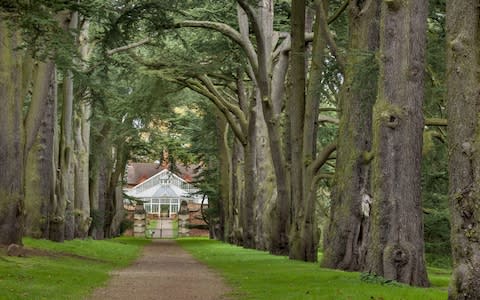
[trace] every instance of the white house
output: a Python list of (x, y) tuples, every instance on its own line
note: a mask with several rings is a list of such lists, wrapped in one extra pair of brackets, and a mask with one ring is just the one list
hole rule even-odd
[[(135, 186), (125, 190), (125, 193), (130, 196), (138, 199), (144, 202), (144, 208), (148, 214), (158, 217), (171, 217), (177, 214), (183, 200), (189, 203), (202, 203), (202, 196), (195, 193), (199, 191), (194, 186), (167, 169), (163, 169), (163, 170)], [(205, 199), (204, 204), (208, 204), (208, 199)]]

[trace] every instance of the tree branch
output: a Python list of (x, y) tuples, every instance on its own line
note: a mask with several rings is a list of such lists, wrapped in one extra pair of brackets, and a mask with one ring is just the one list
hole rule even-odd
[(315, 175), (312, 181), (312, 189), (316, 186), (317, 186), (320, 180), (323, 179), (327, 179), (329, 180), (334, 178), (334, 173), (322, 173)]
[(346, 64), (344, 58), (339, 51), (335, 41), (332, 36), (329, 29), (326, 13), (323, 7), (323, 5), (319, 5), (320, 14), (322, 15), (321, 20), (324, 23), (321, 27), (323, 32), (322, 33), (324, 34), (330, 49), (330, 51), (335, 58), (336, 58), (339, 69), (342, 74), (345, 74), (345, 68)]
[(335, 107), (323, 107), (318, 110), (321, 112), (331, 112), (329, 111), (335, 112), (339, 112), (339, 110)]
[(448, 126), (448, 124), (447, 119), (437, 118), (426, 118), (424, 121), (424, 125), (427, 126)]
[[(291, 48), (291, 40), (289, 34), (282, 42), (279, 46), (275, 48), (275, 50), (272, 55), (272, 60), (276, 58), (278, 56), (283, 52), (289, 52)], [(306, 32), (305, 35), (305, 41), (306, 43), (310, 43), (313, 41), (314, 37), (314, 33), (312, 32)]]
[(340, 119), (336, 118), (326, 115), (319, 115), (318, 118), (318, 122), (322, 123), (326, 123), (339, 124), (339, 120)]
[(257, 85), (260, 91), (262, 97), (262, 101), (268, 101), (270, 94), (268, 80), (268, 67), (269, 53), (266, 53), (266, 40), (259, 21), (258, 16), (252, 7), (244, 0), (237, 0), (237, 2), (245, 12), (250, 19), (252, 23), (253, 27), (253, 31), (255, 35), (257, 43), (258, 58), (257, 61), (257, 72), (254, 71), (257, 81)]
[(110, 56), (116, 53), (129, 50), (143, 45), (149, 43), (151, 39), (147, 37), (147, 38), (141, 40), (137, 42), (132, 43), (127, 45), (116, 48), (106, 51), (107, 56)]
[(238, 31), (224, 23), (205, 21), (183, 21), (176, 24), (176, 27), (195, 27), (199, 28), (212, 29), (216, 31), (221, 33), (235, 42), (244, 50), (251, 65), (255, 73), (258, 68), (258, 60), (257, 55), (253, 46), (250, 42), (242, 38), (242, 35)]
[(345, 0), (341, 7), (339, 7), (339, 8), (332, 16), (328, 18), (328, 24), (330, 24), (334, 22), (345, 10), (347, 8), (350, 1), (351, 0)]
[[(229, 111), (239, 119), (240, 125), (243, 131), (246, 132), (247, 128), (247, 121), (245, 115), (239, 106), (233, 105), (230, 101), (224, 100), (220, 102), (222, 102), (222, 103), (228, 110)], [(223, 97), (218, 91), (209, 78), (205, 75), (202, 75), (197, 78), (206, 86), (206, 87), (209, 91), (219, 99), (224, 99)]]
[(335, 142), (331, 144), (327, 145), (323, 150), (312, 163), (311, 166), (312, 174), (317, 175), (320, 169), (327, 161), (330, 155), (335, 151), (337, 146)]
[(447, 142), (447, 141), (444, 135), (438, 132), (434, 131), (435, 132), (431, 132), (431, 136), (436, 138), (441, 142), (444, 144), (448, 143)]
[(232, 130), (242, 145), (246, 145), (247, 141), (245, 136), (245, 132), (246, 132), (244, 128), (245, 124), (238, 125), (238, 124), (232, 117), (232, 115), (227, 108), (223, 105), (225, 101), (218, 99), (217, 96), (212, 93), (204, 86), (199, 83), (192, 80), (174, 80), (178, 83), (181, 84), (202, 95), (203, 95), (212, 101), (213, 103), (224, 115)]

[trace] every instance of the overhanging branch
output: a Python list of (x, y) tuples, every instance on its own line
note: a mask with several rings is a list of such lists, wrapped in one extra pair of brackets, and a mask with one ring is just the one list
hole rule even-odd
[(203, 21), (183, 21), (176, 24), (176, 27), (195, 27), (200, 28), (211, 29), (221, 33), (235, 42), (244, 50), (251, 65), (255, 72), (258, 68), (258, 62), (257, 55), (253, 46), (250, 42), (243, 39), (241, 35), (238, 31), (226, 24), (217, 22)]
[(427, 126), (448, 126), (448, 122), (447, 119), (437, 118), (426, 118), (424, 121), (424, 125)]
[(334, 22), (345, 10), (347, 8), (350, 1), (351, 0), (345, 0), (341, 7), (339, 7), (339, 8), (332, 16), (328, 18), (328, 24), (330, 24)]
[(146, 38), (136, 42), (123, 46), (109, 50), (105, 53), (109, 56), (110, 56), (116, 53), (129, 50), (146, 44), (150, 42), (150, 38)]
[(323, 150), (312, 163), (311, 167), (312, 171), (312, 174), (317, 175), (320, 169), (327, 161), (330, 155), (335, 151), (337, 146), (335, 142), (331, 144), (327, 145)]

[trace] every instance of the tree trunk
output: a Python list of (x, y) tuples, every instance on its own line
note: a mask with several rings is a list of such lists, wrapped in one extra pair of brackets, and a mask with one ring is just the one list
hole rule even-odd
[[(60, 142), (59, 141), (59, 129), (57, 125), (58, 121), (57, 114), (56, 112), (53, 117), (53, 162), (52, 160), (53, 168), (53, 183), (52, 188), (54, 192), (50, 199), (48, 224), (48, 239), (57, 242), (63, 242), (65, 237), (64, 224), (64, 220), (65, 206), (62, 200), (58, 197), (59, 191), (59, 176), (60, 176), (58, 167), (59, 163)], [(52, 96), (54, 103), (55, 111), (58, 111), (58, 95), (57, 74), (56, 70), (53, 75), (54, 76), (55, 88), (53, 91), (54, 95)]]
[[(306, 212), (304, 193), (303, 187), (304, 183), (303, 170), (304, 170), (303, 143), (304, 118), (306, 109), (305, 104), (305, 85), (306, 81), (305, 74), (305, 10), (306, 6), (304, 0), (292, 0), (291, 29), (291, 50), (289, 56), (290, 71), (289, 78), (291, 91), (287, 100), (287, 107), (290, 129), (288, 137), (290, 140), (288, 144), (290, 148), (291, 177), (292, 219), (292, 224), (290, 234), (290, 248), (289, 257), (293, 259), (304, 260), (317, 260), (310, 257), (310, 249), (305, 249), (306, 243), (312, 242), (312, 236), (303, 239), (302, 232), (306, 230), (305, 225), (303, 222)], [(307, 228), (312, 231), (312, 226)]]
[(378, 72), (375, 57), (379, 44), (380, 0), (368, 1), (352, 1), (349, 6), (349, 47), (345, 78), (340, 97), (339, 109), (341, 113), (337, 139), (337, 155), (336, 160), (335, 183), (332, 194), (332, 203), (328, 228), (324, 236), (324, 254), (322, 263), (324, 267), (354, 271), (361, 270), (365, 265), (365, 259), (369, 228), (370, 216), (371, 189), (370, 182), (370, 160), (364, 155), (371, 151), (372, 139), (372, 109), (376, 97)]
[(112, 167), (107, 169), (111, 172), (106, 173), (108, 181), (106, 197), (105, 218), (105, 224), (104, 229), (106, 238), (110, 238), (118, 235), (120, 223), (123, 218), (123, 198), (118, 192), (119, 188), (121, 190), (122, 177), (125, 171), (127, 160), (127, 155), (123, 141), (119, 141), (120, 143), (115, 148), (115, 156), (111, 157), (112, 163)]
[(478, 151), (480, 144), (480, 126), (478, 122), (480, 97), (480, 11), (479, 2), (475, 0), (457, 1), (447, 1), (447, 92), (449, 161), (449, 194), (451, 225), (451, 233), (453, 264), (453, 274), (449, 289), (449, 299), (478, 299), (480, 292), (480, 209), (478, 203), (480, 203), (480, 155)]
[(53, 62), (49, 62), (50, 66), (45, 69), (40, 76), (44, 85), (43, 78), (47, 79), (46, 88), (46, 94), (39, 96), (47, 99), (43, 102), (43, 115), (35, 142), (30, 148), (27, 155), (26, 166), (25, 197), (25, 235), (37, 238), (43, 238), (47, 239), (49, 236), (49, 227), (50, 209), (51, 200), (55, 191), (54, 186), (55, 173), (54, 164), (54, 143), (56, 106), (56, 85), (55, 68)]
[[(60, 200), (65, 202), (64, 225), (65, 223), (65, 239), (70, 240), (74, 238), (75, 228), (74, 203), (75, 199), (74, 185), (75, 179), (74, 161), (75, 159), (73, 133), (73, 116), (74, 94), (74, 90), (73, 75), (71, 71), (67, 69), (63, 83), (64, 92), (63, 94), (62, 117), (60, 147), (59, 168), (60, 172), (59, 181), (60, 186), (59, 187), (60, 194), (58, 196)], [(69, 27), (70, 30), (76, 30), (78, 26), (78, 13), (72, 12)]]
[(232, 156), (232, 177), (231, 188), (232, 200), (231, 206), (229, 209), (229, 215), (231, 215), (231, 221), (229, 218), (229, 223), (231, 223), (231, 232), (228, 238), (229, 242), (237, 245), (241, 245), (243, 239), (242, 237), (243, 235), (240, 222), (240, 215), (239, 217), (240, 207), (243, 205), (244, 197), (245, 182), (244, 177), (245, 173), (244, 168), (245, 168), (244, 159), (244, 146), (238, 141), (234, 141)]
[[(89, 163), (90, 141), (90, 128), (91, 106), (86, 98), (91, 91), (87, 89), (83, 96), (84, 99), (78, 105), (74, 115), (74, 149), (75, 153), (74, 178), (74, 184), (75, 232), (75, 237), (82, 238), (86, 238), (91, 224), (89, 190)], [(91, 45), (88, 40), (89, 22), (84, 20), (79, 37), (79, 46), (81, 57), (83, 61), (89, 61), (91, 52)]]
[(74, 170), (73, 166), (74, 152), (73, 137), (72, 133), (73, 129), (73, 77), (70, 71), (68, 71), (64, 80), (64, 93), (63, 97), (61, 131), (59, 159), (58, 160), (59, 163), (58, 168), (59, 171), (57, 195), (60, 204), (58, 213), (61, 217), (64, 228), (64, 239), (70, 240), (74, 238)]
[(22, 71), (23, 51), (17, 49), (22, 43), (21, 37), (18, 31), (5, 21), (2, 16), (0, 20), (0, 131), (0, 169), (3, 173), (0, 177), (0, 245), (7, 245), (13, 243), (22, 244), (24, 187), (24, 141), (23, 114), (22, 110), (23, 106)]
[(103, 125), (99, 135), (91, 137), (92, 143), (90, 161), (90, 180), (89, 185), (90, 211), (92, 222), (89, 231), (89, 235), (95, 239), (104, 239), (105, 210), (105, 197), (107, 181), (106, 176), (108, 165), (107, 160), (109, 160), (111, 155), (111, 150), (109, 140), (108, 142), (111, 129), (111, 125), (109, 121), (106, 121)]
[(272, 209), (272, 205), (276, 200), (276, 192), (275, 187), (276, 185), (270, 149), (268, 142), (268, 136), (267, 129), (263, 115), (261, 105), (257, 104), (255, 108), (256, 112), (255, 125), (255, 160), (255, 202), (253, 208), (253, 214), (254, 218), (252, 222), (254, 232), (255, 248), (259, 250), (268, 250), (270, 247), (270, 237), (269, 230), (271, 227), (271, 220), (270, 213)]
[(422, 104), (424, 93), (424, 70), (426, 35), (427, 0), (383, 1), (381, 12), (380, 51), (380, 70), (377, 99), (373, 112), (373, 144), (372, 181), (373, 199), (371, 213), (371, 234), (367, 256), (367, 270), (389, 279), (417, 286), (429, 286), (424, 259), (424, 247), (421, 196), (421, 168), (423, 120)]
[[(267, 127), (269, 147), (271, 152), (275, 175), (277, 191), (277, 199), (272, 208), (270, 253), (280, 255), (287, 255), (289, 251), (288, 237), (288, 233), (290, 221), (290, 188), (289, 177), (286, 170), (284, 151), (282, 143), (280, 117), (278, 110), (274, 108), (282, 106), (277, 104), (283, 102), (282, 98), (272, 99), (272, 61), (273, 19), (274, 5), (272, 0), (261, 0), (257, 2), (258, 6), (254, 29), (257, 40), (258, 70), (256, 74), (256, 83), (259, 94), (257, 98), (257, 102), (261, 103), (263, 114)], [(275, 95), (280, 96), (281, 93)]]
[[(218, 112), (216, 116), (217, 138), (219, 165), (219, 181), (220, 197), (218, 200), (218, 212), (219, 216), (218, 227), (218, 238), (222, 241), (227, 242), (232, 230), (232, 223), (231, 221), (233, 217), (230, 212), (232, 203), (231, 200), (232, 197), (230, 187), (232, 178), (231, 173), (231, 153), (229, 148), (228, 135), (228, 125), (227, 121), (223, 115)], [(217, 224), (214, 224), (215, 227)]]
[(74, 131), (75, 137), (74, 141), (75, 153), (75, 164), (74, 168), (75, 174), (74, 179), (74, 183), (75, 231), (75, 237), (84, 238), (88, 236), (88, 231), (91, 223), (89, 191), (89, 165), (90, 131), (90, 121), (91, 111), (90, 104), (86, 102), (81, 102), (75, 114)]
[(242, 246), (248, 248), (255, 248), (254, 225), (254, 209), (257, 184), (256, 175), (256, 154), (257, 134), (256, 125), (257, 121), (256, 106), (254, 103), (253, 107), (250, 107), (247, 140), (247, 144), (245, 145), (244, 156), (244, 172), (243, 181), (244, 185), (243, 189), (244, 193), (243, 200), (241, 207), (240, 216), (243, 236), (242, 239)]

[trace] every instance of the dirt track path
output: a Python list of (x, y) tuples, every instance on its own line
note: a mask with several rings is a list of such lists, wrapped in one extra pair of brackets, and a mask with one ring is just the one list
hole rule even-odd
[(154, 240), (151, 244), (146, 246), (142, 256), (131, 266), (125, 269), (113, 272), (112, 277), (107, 286), (96, 290), (90, 300), (131, 299), (137, 300), (150, 299), (188, 300), (193, 299), (203, 299), (208, 300), (229, 299), (225, 295), (230, 290), (218, 275), (192, 258), (193, 257), (178, 246), (174, 240)]

